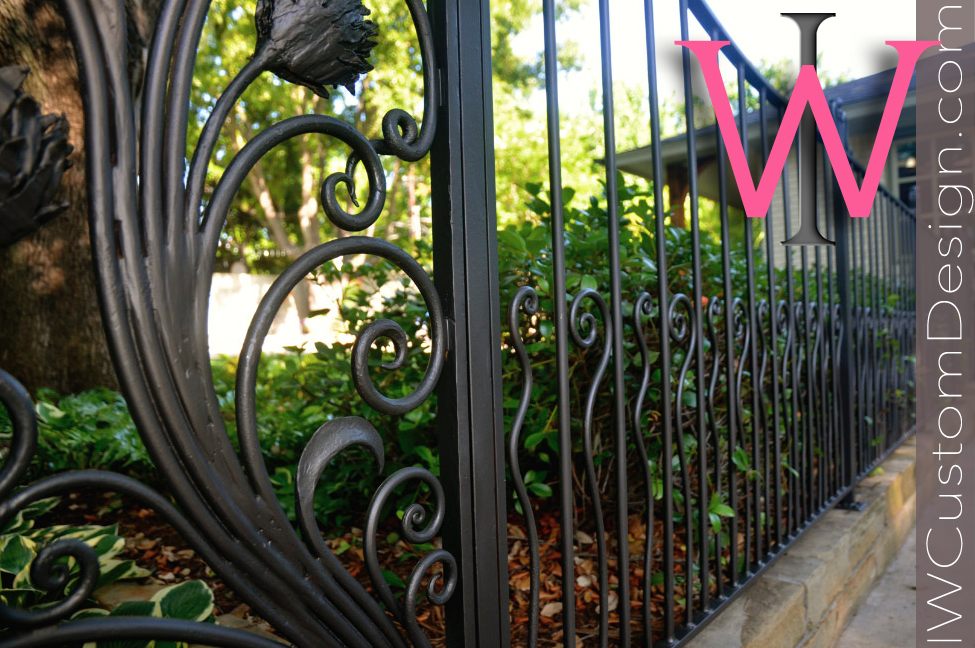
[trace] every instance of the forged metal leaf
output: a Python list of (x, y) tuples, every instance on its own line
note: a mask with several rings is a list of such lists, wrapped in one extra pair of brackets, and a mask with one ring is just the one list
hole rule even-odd
[(36, 231), (39, 227), (66, 207), (68, 203), (54, 203), (53, 199), (63, 174), (72, 164), (67, 158), (73, 150), (67, 141), (68, 125), (63, 116), (42, 115), (38, 103), (21, 91), (20, 87), (27, 73), (27, 68), (17, 67), (0, 67), (0, 247), (5, 247)]
[(362, 18), (370, 13), (359, 0), (259, 0), (256, 7), (257, 49), (254, 57), (266, 60), (264, 67), (286, 81), (305, 86), (326, 99), (329, 95), (325, 86), (344, 86), (352, 92), (358, 77), (374, 68), (367, 60), (377, 42), (371, 39), (377, 35), (376, 24)]

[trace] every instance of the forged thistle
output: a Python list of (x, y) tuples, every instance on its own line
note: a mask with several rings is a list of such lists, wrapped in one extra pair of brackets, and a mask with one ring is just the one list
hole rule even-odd
[(74, 149), (67, 143), (68, 124), (64, 116), (42, 115), (40, 107), (34, 99), (19, 90), (29, 71), (26, 67), (11, 66), (0, 68), (0, 248), (5, 247), (29, 235), (68, 206), (68, 202), (52, 202), (64, 171), (72, 165), (67, 157)]
[(320, 96), (327, 98), (329, 94), (325, 86), (344, 86), (352, 92), (358, 77), (374, 68), (367, 60), (376, 43), (377, 27), (373, 22), (363, 19), (371, 12), (358, 0), (259, 0), (256, 9), (257, 44), (255, 56), (261, 59), (263, 68), (290, 82), (308, 87)]

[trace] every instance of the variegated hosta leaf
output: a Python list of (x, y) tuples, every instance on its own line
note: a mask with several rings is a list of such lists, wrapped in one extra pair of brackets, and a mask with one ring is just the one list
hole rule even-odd
[(5, 527), (0, 528), (0, 544), (2, 544), (2, 537), (9, 535), (26, 533), (33, 528), (36, 518), (47, 513), (55, 507), (60, 502), (60, 497), (51, 497), (34, 502), (18, 512)]
[(72, 593), (79, 583), (77, 562), (71, 557), (64, 561), (70, 575), (61, 592), (44, 591), (35, 586), (31, 578), (31, 565), (43, 548), (59, 541), (68, 539), (81, 541), (93, 548), (99, 559), (99, 577), (96, 587), (102, 587), (123, 579), (135, 579), (148, 577), (152, 573), (139, 567), (131, 560), (121, 560), (116, 557), (125, 549), (125, 540), (118, 535), (118, 525), (77, 527), (66, 525), (60, 525), (36, 529), (32, 528), (34, 517), (47, 511), (57, 504), (57, 498), (37, 503), (33, 508), (25, 509), (26, 515), (7, 528), (23, 529), (21, 533), (10, 533), (0, 536), (0, 576), (3, 580), (0, 598), (3, 604), (22, 609), (42, 608)]
[[(110, 612), (98, 609), (88, 609), (77, 612), (72, 618), (76, 619), (95, 616), (128, 617), (134, 616), (176, 619), (203, 622), (213, 622), (214, 600), (213, 594), (205, 582), (199, 581), (187, 581), (161, 589), (148, 601), (130, 601), (124, 602)], [(147, 641), (104, 641), (87, 643), (83, 648), (185, 648), (186, 644), (174, 642), (145, 640)]]
[(185, 582), (165, 588), (153, 596), (152, 600), (158, 604), (161, 617), (198, 621), (204, 621), (212, 615), (214, 608), (214, 595), (205, 582), (193, 580)]

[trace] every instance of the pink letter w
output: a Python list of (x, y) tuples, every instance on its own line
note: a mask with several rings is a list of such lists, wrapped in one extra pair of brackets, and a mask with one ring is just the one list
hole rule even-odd
[(885, 41), (899, 52), (899, 61), (861, 189), (857, 185), (814, 66), (803, 65), (782, 120), (765, 169), (757, 189), (754, 187), (718, 63), (718, 51), (731, 41), (675, 41), (693, 51), (700, 62), (717, 121), (742, 198), (747, 217), (765, 217), (807, 103), (811, 109), (851, 217), (865, 217), (869, 215), (914, 70), (920, 56), (927, 48), (938, 45), (940, 41)]

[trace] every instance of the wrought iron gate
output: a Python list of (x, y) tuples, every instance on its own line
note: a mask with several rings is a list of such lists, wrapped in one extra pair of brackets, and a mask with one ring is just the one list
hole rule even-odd
[[(0, 527), (34, 500), (90, 486), (121, 493), (159, 512), (233, 589), (294, 646), (429, 646), (415, 619), (421, 583), (439, 565), (425, 592), (432, 603), (448, 606), (450, 645), (488, 645), (505, 625), (504, 499), (496, 341), (499, 337), (493, 214), (488, 5), (407, 0), (423, 61), (424, 101), (420, 119), (394, 108), (385, 115), (383, 139), (369, 142), (354, 126), (332, 116), (306, 115), (284, 119), (255, 136), (232, 162), (207, 202), (202, 199), (206, 171), (220, 127), (248, 85), (267, 82), (264, 71), (322, 92), (325, 85), (351, 83), (370, 67), (365, 61), (375, 29), (358, 0), (263, 0), (257, 5), (255, 54), (215, 103), (184, 175), (188, 98), (197, 48), (210, 1), (174, 0), (163, 3), (151, 44), (139, 111), (127, 82), (125, 10), (121, 1), (68, 0), (64, 3), (83, 80), (92, 242), (103, 318), (118, 375), (132, 414), (156, 465), (168, 478), (177, 505), (124, 476), (95, 472), (61, 474), (17, 490), (36, 444), (37, 424), (30, 398), (11, 376), (0, 373), (1, 398), (15, 425), (0, 481)], [(430, 348), (427, 372), (409, 396), (392, 399), (378, 392), (367, 369), (370, 347), (380, 338), (394, 342), (398, 368), (409, 341), (398, 323), (376, 321), (359, 331), (351, 373), (359, 395), (379, 412), (404, 413), (419, 407), (437, 389), (444, 465), (440, 479), (420, 467), (400, 470), (381, 483), (368, 509), (366, 527), (374, 533), (382, 505), (396, 486), (408, 480), (426, 483), (434, 494), (430, 512), (415, 504), (403, 516), (403, 536), (418, 543), (443, 535), (443, 546), (422, 556), (398, 601), (380, 573), (374, 536), (366, 541), (365, 552), (378, 601), (350, 576), (321, 539), (312, 505), (315, 488), (328, 462), (351, 445), (366, 446), (382, 468), (384, 448), (374, 427), (362, 418), (335, 418), (321, 426), (302, 455), (295, 485), (300, 530), (294, 529), (278, 504), (258, 445), (254, 398), (261, 347), (277, 309), (309, 271), (346, 253), (376, 255), (399, 267), (417, 286), (428, 311)], [(382, 213), (387, 190), (380, 155), (412, 162), (431, 154), (436, 169), (434, 244), (437, 286), (414, 258), (390, 243), (372, 237), (348, 236), (318, 246), (295, 261), (267, 293), (253, 319), (240, 358), (237, 386), (240, 457), (231, 446), (216, 402), (208, 355), (207, 302), (218, 236), (233, 198), (248, 172), (271, 148), (307, 132), (333, 138), (349, 147), (347, 170), (328, 177), (323, 186), (324, 211), (335, 225), (353, 234), (367, 229)], [(77, 540), (60, 540), (44, 548), (33, 565), (34, 580), (54, 592), (68, 584), (64, 558), (76, 561), (81, 571), (69, 595), (52, 607), (28, 612), (0, 605), (3, 645), (20, 647), (106, 640), (148, 639), (270, 648), (274, 641), (210, 624), (135, 618), (70, 619), (87, 601), (100, 576), (92, 549)], [(347, 213), (334, 196), (339, 183), (354, 189), (352, 172), (361, 163), (369, 174), (365, 204), (358, 213)], [(35, 214), (12, 214), (29, 221)]]
[[(86, 486), (116, 491), (157, 510), (252, 608), (294, 646), (429, 646), (415, 615), (424, 581), (429, 602), (445, 606), (447, 646), (510, 646), (508, 539), (510, 484), (523, 509), (531, 556), (528, 646), (562, 644), (578, 636), (576, 558), (583, 551), (572, 518), (579, 500), (594, 513), (597, 619), (589, 633), (597, 644), (674, 646), (687, 640), (809, 524), (845, 496), (911, 429), (908, 408), (892, 403), (891, 394), (908, 402), (913, 335), (913, 213), (884, 189), (869, 220), (850, 224), (837, 191), (824, 181), (826, 235), (836, 235), (837, 249), (802, 251), (798, 281), (787, 254), (784, 287), (775, 266), (776, 224), (767, 217), (765, 277), (750, 253), (742, 286), (733, 282), (727, 194), (722, 194), (721, 294), (705, 295), (697, 205), (695, 130), (687, 131), (693, 256), (689, 296), (668, 281), (652, 2), (645, 1), (655, 189), (650, 237), (660, 281), (637, 294), (623, 295), (612, 92), (604, 92), (609, 299), (590, 287), (553, 301), (549, 314), (533, 285), (521, 286), (511, 304), (499, 303), (488, 1), (407, 0), (423, 59), (423, 116), (389, 110), (380, 140), (369, 141), (348, 123), (326, 115), (293, 116), (260, 133), (241, 150), (206, 203), (202, 198), (206, 168), (222, 123), (245, 89), (266, 72), (314, 88), (347, 81), (369, 68), (354, 43), (376, 36), (355, 0), (260, 0), (254, 57), (223, 92), (184, 168), (189, 86), (209, 0), (168, 0), (156, 23), (138, 112), (127, 79), (124, 7), (118, 0), (64, 0), (83, 77), (92, 244), (106, 332), (128, 405), (156, 465), (167, 476), (176, 505), (128, 477), (102, 472), (65, 473), (19, 488), (36, 443), (37, 423), (31, 400), (14, 378), (0, 371), (0, 399), (15, 425), (0, 473), (0, 529), (33, 501)], [(428, 370), (411, 395), (392, 399), (379, 391), (368, 372), (368, 352), (379, 339), (393, 342), (399, 368), (409, 340), (400, 325), (380, 319), (359, 330), (350, 371), (358, 396), (378, 411), (403, 415), (436, 393), (442, 474), (407, 467), (383, 481), (365, 513), (365, 553), (375, 598), (349, 574), (324, 543), (312, 510), (315, 487), (328, 463), (351, 445), (365, 446), (383, 465), (383, 447), (373, 426), (362, 418), (334, 418), (320, 427), (302, 455), (295, 486), (299, 529), (294, 529), (278, 504), (256, 440), (255, 387), (262, 344), (276, 310), (310, 270), (346, 253), (388, 259), (416, 284), (428, 310), (430, 346)], [(386, 186), (380, 155), (413, 162), (430, 154), (433, 171), (433, 279), (407, 252), (371, 236), (349, 236), (324, 243), (299, 258), (273, 285), (253, 318), (236, 377), (240, 456), (227, 439), (209, 370), (207, 304), (217, 239), (236, 192), (255, 163), (273, 147), (307, 132), (333, 138), (349, 147), (348, 166), (323, 183), (324, 213), (350, 234), (366, 230), (384, 210)], [(76, 562), (78, 579), (61, 602), (39, 611), (0, 607), (3, 648), (146, 639), (271, 648), (270, 639), (210, 624), (133, 617), (72, 619), (98, 583), (98, 563), (90, 547), (72, 539), (45, 546), (32, 567), (35, 580), (54, 592), (69, 584), (65, 558)], [(518, 459), (533, 375), (522, 334), (543, 319), (553, 322), (558, 387), (559, 509), (558, 562), (541, 563), (539, 536)], [(383, 578), (375, 549), (380, 510), (393, 489), (407, 480), (425, 483), (433, 494), (432, 511), (415, 504), (403, 515), (402, 535), (418, 543), (442, 536), (443, 546), (422, 556), (398, 598)], [(556, 73), (547, 76), (553, 295), (567, 295)], [(780, 116), (786, 102), (732, 45), (727, 54), (738, 71), (740, 128), (747, 143), (746, 83), (757, 92), (763, 157), (768, 155), (767, 126)], [(521, 364), (524, 392), (510, 429), (505, 429), (501, 382), (501, 307), (508, 307), (509, 350)], [(615, 503), (607, 529), (593, 464), (593, 438), (601, 433), (613, 441)], [(560, 569), (562, 610), (557, 623), (540, 624), (540, 577)], [(345, 211), (334, 194), (360, 164), (369, 172), (365, 204), (357, 214)], [(682, 31), (692, 13), (714, 38), (730, 40), (702, 0), (681, 0)], [(585, 396), (569, 393), (570, 341), (594, 376)], [(600, 0), (603, 88), (612, 88), (608, 0)], [(546, 68), (556, 70), (555, 0), (544, 0)], [(646, 527), (641, 556), (629, 556), (629, 519), (636, 514)], [(591, 418), (594, 401), (608, 392), (613, 418), (604, 431)], [(714, 492), (728, 505), (725, 541), (709, 515)], [(309, 54), (308, 47), (346, 47), (325, 65)], [(311, 43), (290, 38), (299, 25), (310, 27)], [(662, 522), (662, 546), (653, 546), (655, 522)], [(659, 393), (652, 423), (648, 389)], [(611, 388), (605, 393), (602, 378), (611, 366)], [(629, 501), (631, 481), (643, 499)], [(687, 84), (688, 123), (695, 123)], [(718, 153), (722, 190), (728, 180)], [(787, 185), (783, 204), (789, 237)]]

